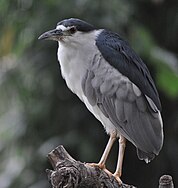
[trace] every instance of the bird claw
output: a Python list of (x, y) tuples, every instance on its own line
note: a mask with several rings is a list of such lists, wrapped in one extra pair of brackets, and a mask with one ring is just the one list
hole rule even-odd
[(115, 173), (114, 172), (113, 176), (117, 181), (119, 185), (122, 185), (122, 180), (120, 179), (120, 175), (117, 174)]
[(107, 173), (110, 177), (114, 175), (107, 169), (106, 168), (105, 164), (99, 163), (85, 163), (88, 165), (92, 167), (94, 167), (99, 168)]
[(106, 169), (105, 164), (95, 163), (87, 163), (85, 164), (92, 167), (96, 167), (99, 168), (103, 170)]
[(105, 164), (95, 163), (87, 163), (85, 164), (91, 167), (98, 168), (99, 168), (104, 171), (105, 171), (106, 175), (107, 173), (109, 177), (113, 177), (112, 176), (115, 178), (119, 185), (123, 184), (122, 183), (122, 179), (121, 181), (120, 176), (118, 173), (113, 173), (115, 174), (111, 173), (108, 169), (107, 170)]

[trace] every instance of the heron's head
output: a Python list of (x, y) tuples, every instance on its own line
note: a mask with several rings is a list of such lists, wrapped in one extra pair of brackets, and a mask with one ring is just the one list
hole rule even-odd
[(66, 19), (58, 23), (55, 29), (48, 31), (42, 34), (38, 39), (53, 40), (60, 42), (68, 43), (72, 42), (71, 43), (79, 42), (85, 38), (85, 34), (88, 34), (95, 30), (95, 27), (88, 23), (79, 19), (71, 18), (70, 19)]

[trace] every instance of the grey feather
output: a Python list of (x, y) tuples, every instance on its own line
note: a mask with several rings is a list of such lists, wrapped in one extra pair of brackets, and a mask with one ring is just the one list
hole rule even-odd
[(145, 95), (146, 98), (150, 106), (154, 112), (158, 112), (158, 110), (156, 106), (152, 100), (152, 99)]
[(147, 108), (146, 100), (145, 99), (143, 95), (139, 97), (137, 97), (136, 101), (137, 107), (140, 111), (145, 112)]
[(123, 101), (118, 99), (119, 100), (115, 100), (115, 107), (117, 119), (122, 122), (125, 122), (126, 118), (125, 120), (124, 107), (124, 102)]
[(141, 94), (141, 92), (138, 87), (134, 84), (132, 84), (133, 88), (133, 90), (136, 96), (140, 96)]
[(96, 100), (95, 89), (94, 91), (91, 83), (92, 78), (93, 80), (94, 74), (92, 71), (87, 70), (86, 75), (83, 80), (82, 82), (82, 86), (84, 93), (89, 101), (89, 102), (91, 105), (95, 105), (96, 104)]
[[(116, 128), (123, 136), (134, 144), (137, 148), (137, 152), (139, 159), (143, 159), (146, 161), (152, 160), (154, 156), (158, 154), (162, 146), (163, 140), (163, 135), (162, 124), (160, 114), (155, 109), (154, 103), (142, 94), (138, 87), (134, 84), (126, 77), (119, 72), (106, 61), (100, 57), (94, 57), (99, 59), (97, 60), (95, 59), (96, 64), (91, 63), (91, 65), (86, 73), (82, 82), (83, 91), (87, 98), (90, 104), (94, 106), (98, 106), (102, 112), (112, 123)], [(93, 66), (98, 67), (94, 70)], [(152, 109), (150, 112), (150, 108)]]
[(152, 153), (149, 154), (144, 152), (137, 148), (137, 154), (139, 159), (141, 160), (145, 160), (146, 163), (148, 163), (152, 160), (154, 159), (155, 155)]
[(110, 89), (111, 90), (113, 86), (109, 81), (110, 80), (107, 80), (100, 85), (100, 90), (102, 94), (105, 94), (109, 93)]

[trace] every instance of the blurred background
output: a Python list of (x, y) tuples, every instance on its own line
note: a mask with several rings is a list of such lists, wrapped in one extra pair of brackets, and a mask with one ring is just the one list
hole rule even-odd
[[(122, 180), (127, 183), (135, 185), (141, 188), (157, 188), (160, 175), (169, 174), (173, 176), (175, 187), (178, 186), (178, 0), (117, 0), (107, 1), (97, 0), (93, 1), (89, 0), (40, 0), (36, 1), (32, 0), (0, 0), (0, 162), (0, 187), (3, 188), (45, 188), (50, 187), (46, 177), (45, 169), (51, 167), (45, 155), (61, 143), (75, 159), (85, 162), (98, 162), (107, 142), (108, 138), (103, 128), (97, 120), (91, 115), (77, 97), (68, 90), (61, 76), (56, 56), (57, 46), (57, 42), (47, 41), (38, 41), (37, 39), (40, 34), (55, 27), (56, 23), (64, 18), (75, 17), (83, 19), (95, 25), (100, 28), (108, 28), (118, 33), (122, 36), (127, 39), (136, 52), (140, 55), (149, 68), (158, 89), (162, 103), (162, 113), (164, 124), (165, 139), (163, 148), (158, 157), (148, 165), (143, 162), (138, 160), (135, 148), (132, 144), (128, 143), (125, 156)], [(114, 146), (107, 164), (108, 168), (113, 171), (116, 164), (118, 146), (116, 142)]]

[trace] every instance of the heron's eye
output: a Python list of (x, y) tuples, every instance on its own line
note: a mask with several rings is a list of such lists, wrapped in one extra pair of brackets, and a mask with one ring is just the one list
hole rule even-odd
[(71, 27), (69, 31), (70, 31), (71, 34), (74, 34), (77, 30), (75, 26)]

